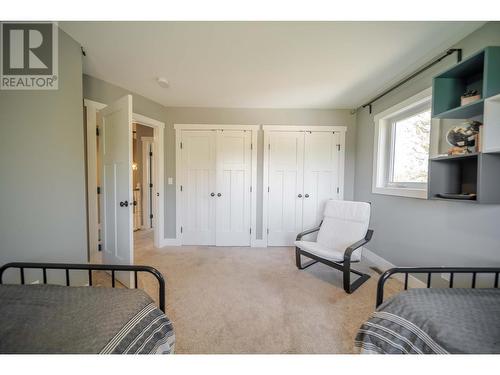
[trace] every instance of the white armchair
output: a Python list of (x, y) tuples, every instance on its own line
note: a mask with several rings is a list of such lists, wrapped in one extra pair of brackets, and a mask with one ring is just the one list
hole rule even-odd
[[(325, 204), (324, 218), (319, 227), (304, 231), (298, 234), (296, 240), (296, 264), (298, 269), (304, 269), (318, 262), (328, 265), (343, 272), (343, 286), (345, 291), (350, 294), (369, 279), (370, 275), (351, 269), (351, 263), (360, 261), (364, 245), (370, 241), (373, 234), (373, 230), (368, 229), (369, 224), (371, 207), (369, 203), (337, 200), (330, 200)], [(318, 231), (317, 241), (303, 241), (301, 237)], [(313, 260), (309, 263), (302, 265), (300, 256), (305, 256)], [(350, 278), (351, 272), (359, 276), (352, 284)]]

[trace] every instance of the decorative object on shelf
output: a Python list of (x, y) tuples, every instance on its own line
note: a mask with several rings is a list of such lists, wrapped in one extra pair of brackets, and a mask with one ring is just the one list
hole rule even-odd
[(481, 99), (481, 96), (477, 90), (474, 90), (473, 89), (466, 91), (461, 97), (461, 106), (463, 106), (469, 104), (473, 102)]
[(470, 200), (476, 200), (477, 195), (474, 193), (461, 193), (457, 194), (447, 193), (441, 193), (436, 195), (438, 198), (449, 199)]
[(482, 124), (480, 122), (468, 120), (460, 125), (452, 128), (448, 131), (446, 136), (447, 142), (452, 146), (448, 151), (448, 155), (454, 155), (465, 154), (473, 152), (477, 152), (477, 137), (479, 133), (480, 127)]

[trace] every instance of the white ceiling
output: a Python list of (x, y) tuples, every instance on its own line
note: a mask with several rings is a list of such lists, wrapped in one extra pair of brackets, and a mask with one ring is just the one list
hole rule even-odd
[[(61, 28), (82, 44), (87, 54), (84, 60), (84, 73), (128, 89), (167, 106), (235, 107), (244, 108), (355, 108), (387, 86), (443, 51), (483, 24), (483, 22), (60, 22)], [(159, 88), (156, 77), (166, 77), (171, 85), (166, 89)]]

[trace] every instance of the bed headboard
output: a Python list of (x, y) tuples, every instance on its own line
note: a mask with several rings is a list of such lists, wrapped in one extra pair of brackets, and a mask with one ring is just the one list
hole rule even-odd
[(499, 282), (500, 267), (398, 267), (396, 268), (392, 268), (384, 272), (379, 278), (377, 288), (376, 307), (383, 303), (384, 295), (384, 286), (386, 281), (392, 276), (396, 274), (404, 274), (404, 290), (408, 290), (408, 278), (410, 274), (427, 274), (426, 288), (430, 288), (431, 284), (432, 274), (440, 274), (442, 273), (451, 275), (450, 276), (448, 284), (449, 289), (454, 287), (454, 278), (455, 274), (471, 274), (471, 284), (470, 288), (476, 288), (476, 280), (478, 274), (494, 274), (493, 288), (498, 288)]
[(3, 284), (3, 275), (6, 270), (14, 268), (19, 270), (20, 280), (21, 284), (25, 285), (25, 269), (41, 269), (43, 276), (43, 284), (47, 284), (47, 270), (65, 270), (65, 274), (66, 286), (70, 286), (70, 270), (88, 270), (88, 280), (89, 286), (93, 285), (92, 271), (110, 271), (112, 287), (114, 288), (116, 284), (115, 272), (133, 272), (134, 276), (134, 287), (138, 289), (138, 272), (144, 272), (152, 274), (158, 282), (159, 290), (159, 308), (165, 313), (165, 280), (163, 276), (158, 270), (151, 266), (133, 265), (120, 265), (98, 264), (82, 264), (60, 263), (40, 263), (18, 262), (8, 263), (0, 267), (0, 284)]

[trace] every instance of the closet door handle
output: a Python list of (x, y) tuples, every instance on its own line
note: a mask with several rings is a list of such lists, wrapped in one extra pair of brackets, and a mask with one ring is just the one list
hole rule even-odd
[(223, 195), (221, 193), (217, 193), (217, 197), (221, 197)]
[(119, 203), (120, 207), (128, 207), (128, 201), (123, 201)]
[(302, 198), (302, 194), (298, 194), (298, 198)]
[(212, 197), (216, 196), (215, 195), (215, 193), (213, 192), (209, 195)]
[(305, 194), (305, 198), (309, 198), (309, 194)]

